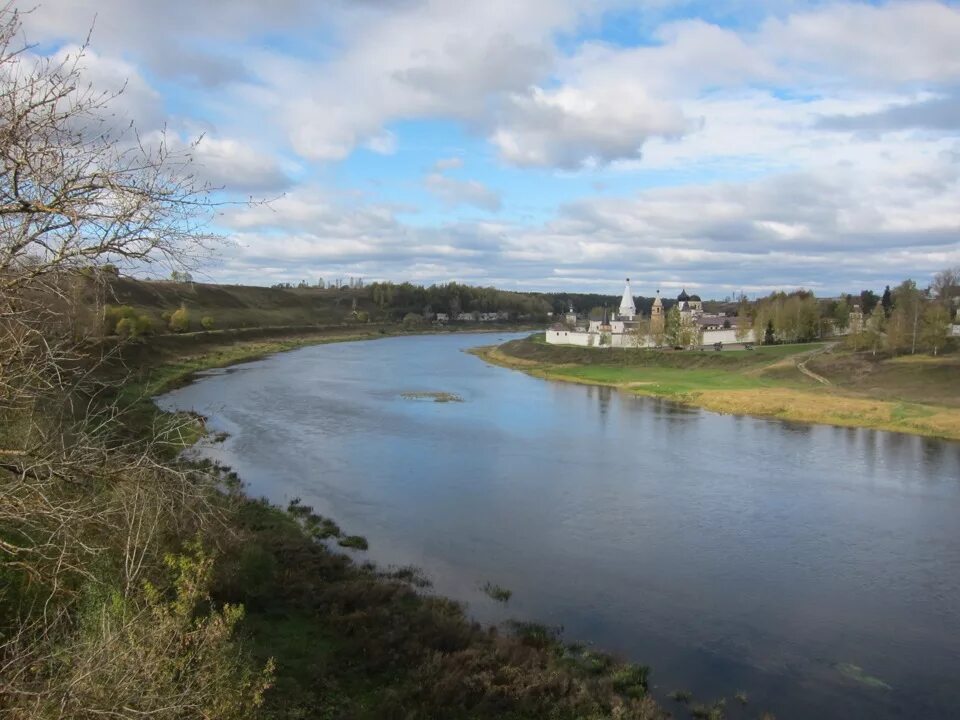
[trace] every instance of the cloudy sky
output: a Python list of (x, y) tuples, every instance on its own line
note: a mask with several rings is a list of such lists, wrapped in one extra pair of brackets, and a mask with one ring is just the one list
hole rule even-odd
[(41, 0), (25, 18), (25, 33), (39, 54), (71, 53), (94, 27), (83, 72), (99, 88), (126, 87), (117, 108), (146, 134), (163, 128), (185, 144), (202, 133), (196, 160), (204, 177), (234, 197), (274, 198), (269, 207), (232, 206), (218, 219), (219, 229), (234, 242), (205, 273), (210, 280), (261, 284), (318, 277), (464, 282), (530, 289), (617, 291), (628, 274), (640, 294), (683, 286), (711, 296), (803, 286), (821, 293), (881, 287), (910, 275), (925, 284), (936, 270), (960, 263), (960, 4), (945, 2), (832, 2), (720, 0), (325, 0)]

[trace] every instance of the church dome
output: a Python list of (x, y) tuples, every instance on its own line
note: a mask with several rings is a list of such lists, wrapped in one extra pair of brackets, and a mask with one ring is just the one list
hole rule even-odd
[(697, 302), (701, 302), (701, 299), (699, 295), (694, 294), (689, 297), (689, 300), (692, 301)]
[(680, 302), (684, 302), (689, 300), (690, 298), (684, 289), (678, 296), (677, 299)]

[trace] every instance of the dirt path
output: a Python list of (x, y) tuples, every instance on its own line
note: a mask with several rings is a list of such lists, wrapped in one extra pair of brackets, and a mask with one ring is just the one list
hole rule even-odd
[(835, 347), (836, 343), (830, 343), (806, 356), (804, 360), (796, 362), (796, 367), (801, 373), (822, 384), (828, 386), (832, 384), (829, 380), (807, 368), (806, 363), (811, 359), (818, 355), (828, 351)]

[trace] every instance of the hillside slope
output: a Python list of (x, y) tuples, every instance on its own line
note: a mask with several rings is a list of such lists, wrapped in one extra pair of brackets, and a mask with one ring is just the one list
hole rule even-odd
[(111, 280), (107, 289), (107, 302), (116, 305), (127, 305), (150, 316), (158, 326), (162, 325), (161, 314), (175, 311), (182, 303), (189, 309), (193, 322), (197, 324), (204, 315), (213, 318), (216, 328), (233, 328), (319, 324), (336, 324), (348, 321), (352, 317), (354, 309), (372, 314), (378, 310), (366, 290), (304, 288), (290, 289), (234, 285), (221, 285), (191, 282), (147, 281), (119, 277)]

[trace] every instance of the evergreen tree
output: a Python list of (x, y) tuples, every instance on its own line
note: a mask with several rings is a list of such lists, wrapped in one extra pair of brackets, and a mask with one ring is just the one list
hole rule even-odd
[(863, 290), (860, 294), (860, 302), (863, 314), (869, 316), (870, 315), (880, 299), (873, 290)]
[(768, 321), (767, 326), (765, 330), (763, 343), (766, 345), (772, 345), (776, 343), (776, 338), (774, 328), (773, 321), (772, 319)]
[(889, 317), (893, 306), (892, 293), (889, 285), (887, 285), (881, 299), (881, 305), (886, 316)]

